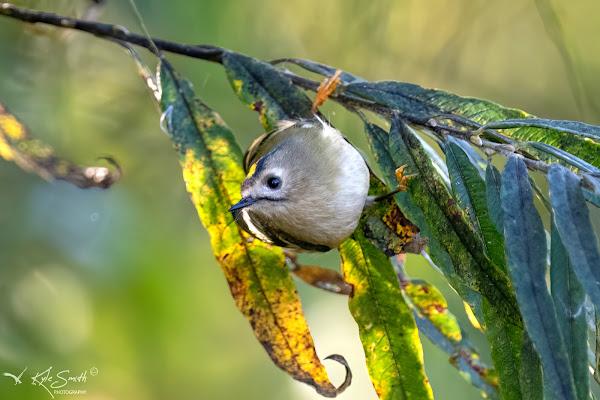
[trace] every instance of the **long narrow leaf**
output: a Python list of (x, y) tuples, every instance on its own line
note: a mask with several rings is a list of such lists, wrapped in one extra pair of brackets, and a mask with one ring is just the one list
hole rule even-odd
[(349, 300), (349, 308), (358, 325), (360, 335), (371, 380), (380, 399), (433, 399), (432, 391), (424, 371), (422, 349), (416, 325), (411, 311), (403, 298), (396, 275), (389, 258), (379, 251), (375, 247), (362, 233), (360, 228), (339, 247), (343, 262), (342, 267), (345, 280), (354, 286), (354, 291)]
[(546, 238), (541, 218), (533, 203), (533, 193), (529, 184), (529, 176), (524, 162), (517, 157), (510, 157), (502, 175), (502, 200), (507, 260), (515, 290), (526, 328), (541, 360), (546, 384), (556, 398), (568, 400), (576, 399), (573, 377), (564, 343), (560, 333), (556, 328), (558, 323), (552, 300), (545, 282), (546, 262)]
[(543, 400), (544, 396), (543, 379), (541, 364), (540, 359), (526, 330), (523, 333), (522, 344), (520, 356), (520, 365), (521, 363), (520, 373), (521, 391), (523, 400)]
[(600, 253), (598, 245), (598, 240), (594, 231), (587, 206), (580, 185), (580, 178), (569, 170), (557, 164), (552, 164), (548, 174), (551, 203), (557, 230), (569, 256), (569, 260), (576, 275), (594, 304), (597, 310), (600, 309), (600, 260)]
[[(237, 305), (241, 312), (249, 321), (257, 337), (275, 364), (295, 379), (311, 385), (323, 396), (334, 397), (348, 385), (347, 380), (338, 391), (329, 381), (325, 369), (317, 356), (312, 339), (302, 312), (300, 302), (281, 250), (272, 248), (256, 240), (249, 244), (247, 237), (234, 222), (228, 208), (240, 198), (240, 186), (245, 174), (242, 168), (242, 154), (231, 131), (224, 123), (220, 117), (195, 97), (190, 83), (174, 73), (169, 65), (162, 63), (159, 76), (160, 88), (147, 80), (160, 102), (161, 109), (165, 112), (167, 129), (180, 158), (184, 180), (202, 222), (209, 232), (214, 253), (224, 272)], [(340, 356), (334, 356), (336, 360), (346, 363)]]
[(530, 127), (543, 128), (585, 137), (595, 140), (600, 140), (600, 127), (583, 123), (582, 122), (562, 120), (554, 120), (538, 118), (525, 118), (521, 119), (509, 119), (501, 121), (490, 122), (483, 126), (480, 130), (491, 129), (513, 129), (521, 127)]
[(486, 189), (487, 203), (490, 217), (499, 233), (503, 234), (504, 232), (503, 218), (501, 198), (501, 175), (497, 168), (496, 169), (490, 161), (486, 169), (486, 175), (485, 179), (486, 183)]
[(444, 146), (444, 150), (452, 184), (453, 191), (457, 197), (459, 204), (466, 212), (480, 237), (486, 253), (491, 260), (505, 271), (504, 240), (502, 236), (495, 227), (489, 214), (487, 200), (487, 193), (486, 186), (477, 169), (471, 162), (466, 153), (456, 144), (449, 142)]
[(480, 389), (487, 399), (501, 398), (498, 389), (498, 380), (494, 371), (480, 361), (477, 353), (456, 319), (448, 310), (446, 300), (436, 288), (424, 281), (401, 277), (401, 287), (407, 301), (413, 310), (419, 331), (450, 356), (452, 365), (459, 370), (462, 376), (476, 387)]
[[(414, 203), (408, 192), (401, 192), (395, 195), (396, 201), (407, 218), (419, 227), (421, 236), (428, 239), (428, 252), (434, 262), (442, 271), (452, 286), (470, 306), (481, 324), (483, 324), (483, 315), (481, 311), (481, 295), (466, 286), (468, 285), (460, 279), (456, 272), (451, 258), (436, 237), (422, 209)], [(384, 174), (389, 190), (394, 190), (398, 183), (394, 170), (399, 167), (390, 155), (388, 133), (378, 126), (365, 121), (365, 127), (371, 148)]]
[(552, 221), (551, 232), (551, 264), (550, 269), (551, 293), (555, 306), (558, 322), (558, 327), (562, 335), (567, 351), (579, 400), (589, 400), (589, 378), (587, 348), (588, 334), (585, 305), (585, 291), (575, 275), (566, 250), (562, 242), (554, 221)]
[(499, 389), (504, 399), (522, 399), (522, 394), (521, 389), (523, 385), (520, 381), (520, 374), (521, 364), (520, 359), (522, 344), (523, 329), (507, 320), (507, 318), (499, 313), (497, 309), (485, 298), (482, 299), (482, 310), (486, 324), (486, 334), (491, 346), (491, 355), (495, 368), (497, 372), (500, 386)]
[[(482, 125), (504, 120), (530, 119), (534, 116), (520, 110), (504, 107), (494, 102), (468, 97), (461, 97), (444, 91), (432, 89), (426, 89), (417, 85), (407, 83), (384, 81), (386, 82), (360, 82), (344, 85), (340, 90), (375, 102), (386, 107), (397, 110), (408, 120), (416, 120), (423, 124), (431, 119), (444, 115), (454, 115), (465, 118)], [(503, 135), (522, 141), (537, 141), (549, 144), (564, 150), (595, 166), (600, 168), (600, 144), (584, 136), (564, 131), (565, 125), (555, 128), (531, 126), (521, 126), (514, 129), (507, 129), (502, 131)], [(594, 127), (594, 131), (600, 128)]]
[(279, 121), (289, 119), (307, 118), (313, 115), (311, 109), (312, 103), (301, 90), (294, 86), (289, 79), (271, 65), (262, 61), (231, 52), (226, 52), (223, 56), (223, 64), (233, 89), (240, 99), (252, 109), (259, 113), (261, 122), (267, 131), (275, 129)]
[(401, 120), (395, 120), (391, 128), (389, 136), (389, 147), (391, 156), (397, 165), (407, 165), (404, 174), (418, 174), (408, 182), (408, 191), (414, 203), (418, 204), (425, 214), (430, 227), (435, 232), (435, 236), (447, 250), (453, 260), (456, 272), (461, 279), (474, 290), (484, 295), (494, 306), (500, 308), (505, 317), (511, 319), (518, 325), (520, 321), (517, 305), (507, 278), (498, 266), (494, 264), (485, 256), (485, 252), (480, 242), (457, 206), (450, 201), (451, 197), (444, 185), (435, 174), (428, 157), (424, 152), (413, 132)]

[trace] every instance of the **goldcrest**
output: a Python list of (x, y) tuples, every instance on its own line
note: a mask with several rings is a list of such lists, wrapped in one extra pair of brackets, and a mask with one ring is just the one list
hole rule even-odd
[(244, 162), (248, 174), (241, 187), (242, 199), (230, 208), (234, 218), (241, 228), (261, 241), (297, 252), (324, 252), (339, 246), (356, 228), (366, 202), (369, 188), (369, 170), (362, 156), (346, 139), (340, 132), (316, 116), (312, 119), (297, 121), (284, 121), (277, 130), (263, 135), (254, 142), (246, 154)]

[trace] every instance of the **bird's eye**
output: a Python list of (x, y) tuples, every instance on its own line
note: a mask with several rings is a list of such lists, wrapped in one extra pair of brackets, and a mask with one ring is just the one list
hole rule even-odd
[(267, 185), (272, 189), (276, 189), (280, 186), (281, 182), (280, 178), (276, 177), (272, 177), (267, 180)]

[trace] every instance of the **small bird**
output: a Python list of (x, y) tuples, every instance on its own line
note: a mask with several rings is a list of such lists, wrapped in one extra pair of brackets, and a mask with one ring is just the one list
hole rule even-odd
[(245, 154), (244, 165), (248, 174), (241, 187), (242, 199), (230, 208), (234, 218), (241, 228), (260, 240), (296, 252), (325, 252), (338, 247), (356, 228), (367, 200), (369, 186), (370, 172), (365, 161), (357, 149), (353, 147), (339, 131), (316, 116), (314, 118), (297, 121), (283, 121), (277, 129), (258, 138)]

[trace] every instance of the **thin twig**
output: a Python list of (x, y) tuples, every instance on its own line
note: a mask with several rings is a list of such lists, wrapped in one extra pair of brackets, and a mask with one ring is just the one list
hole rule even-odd
[[(61, 16), (56, 14), (42, 11), (21, 8), (9, 3), (4, 2), (0, 2), (0, 15), (30, 23), (42, 23), (62, 28), (78, 30), (92, 34), (102, 38), (116, 39), (143, 47), (151, 51), (153, 50), (152, 42), (145, 37), (141, 35), (129, 32), (125, 27), (117, 25), (113, 25)], [(222, 63), (222, 54), (227, 50), (216, 46), (208, 45), (187, 45), (168, 41), (160, 39), (152, 39), (157, 48), (161, 50), (218, 63)]]
[[(130, 32), (123, 26), (113, 25), (61, 16), (53, 13), (22, 8), (6, 2), (0, 2), (0, 15), (30, 23), (43, 23), (62, 28), (77, 30), (89, 33), (104, 39), (121, 41), (141, 46), (155, 53), (156, 49), (216, 63), (222, 63), (222, 55), (230, 50), (210, 45), (187, 45), (160, 39), (153, 39)], [(487, 140), (472, 140), (472, 131), (467, 131), (441, 124), (433, 119), (424, 119), (408, 115), (402, 114), (402, 119), (411, 124), (425, 128), (442, 137), (449, 135), (467, 141), (480, 148), (491, 150), (506, 157), (517, 154), (516, 150), (510, 145), (492, 142)], [(398, 111), (361, 97), (346, 93), (341, 90), (336, 90), (331, 94), (330, 98), (348, 109), (360, 108), (374, 112), (390, 120)], [(300, 76), (287, 70), (281, 71), (295, 85), (306, 90), (317, 92), (320, 83)], [(546, 174), (549, 166), (544, 162), (523, 157), (524, 162), (530, 170)], [(461, 118), (445, 115), (444, 118), (450, 119), (456, 122), (461, 122)], [(506, 142), (510, 139), (502, 137)]]

